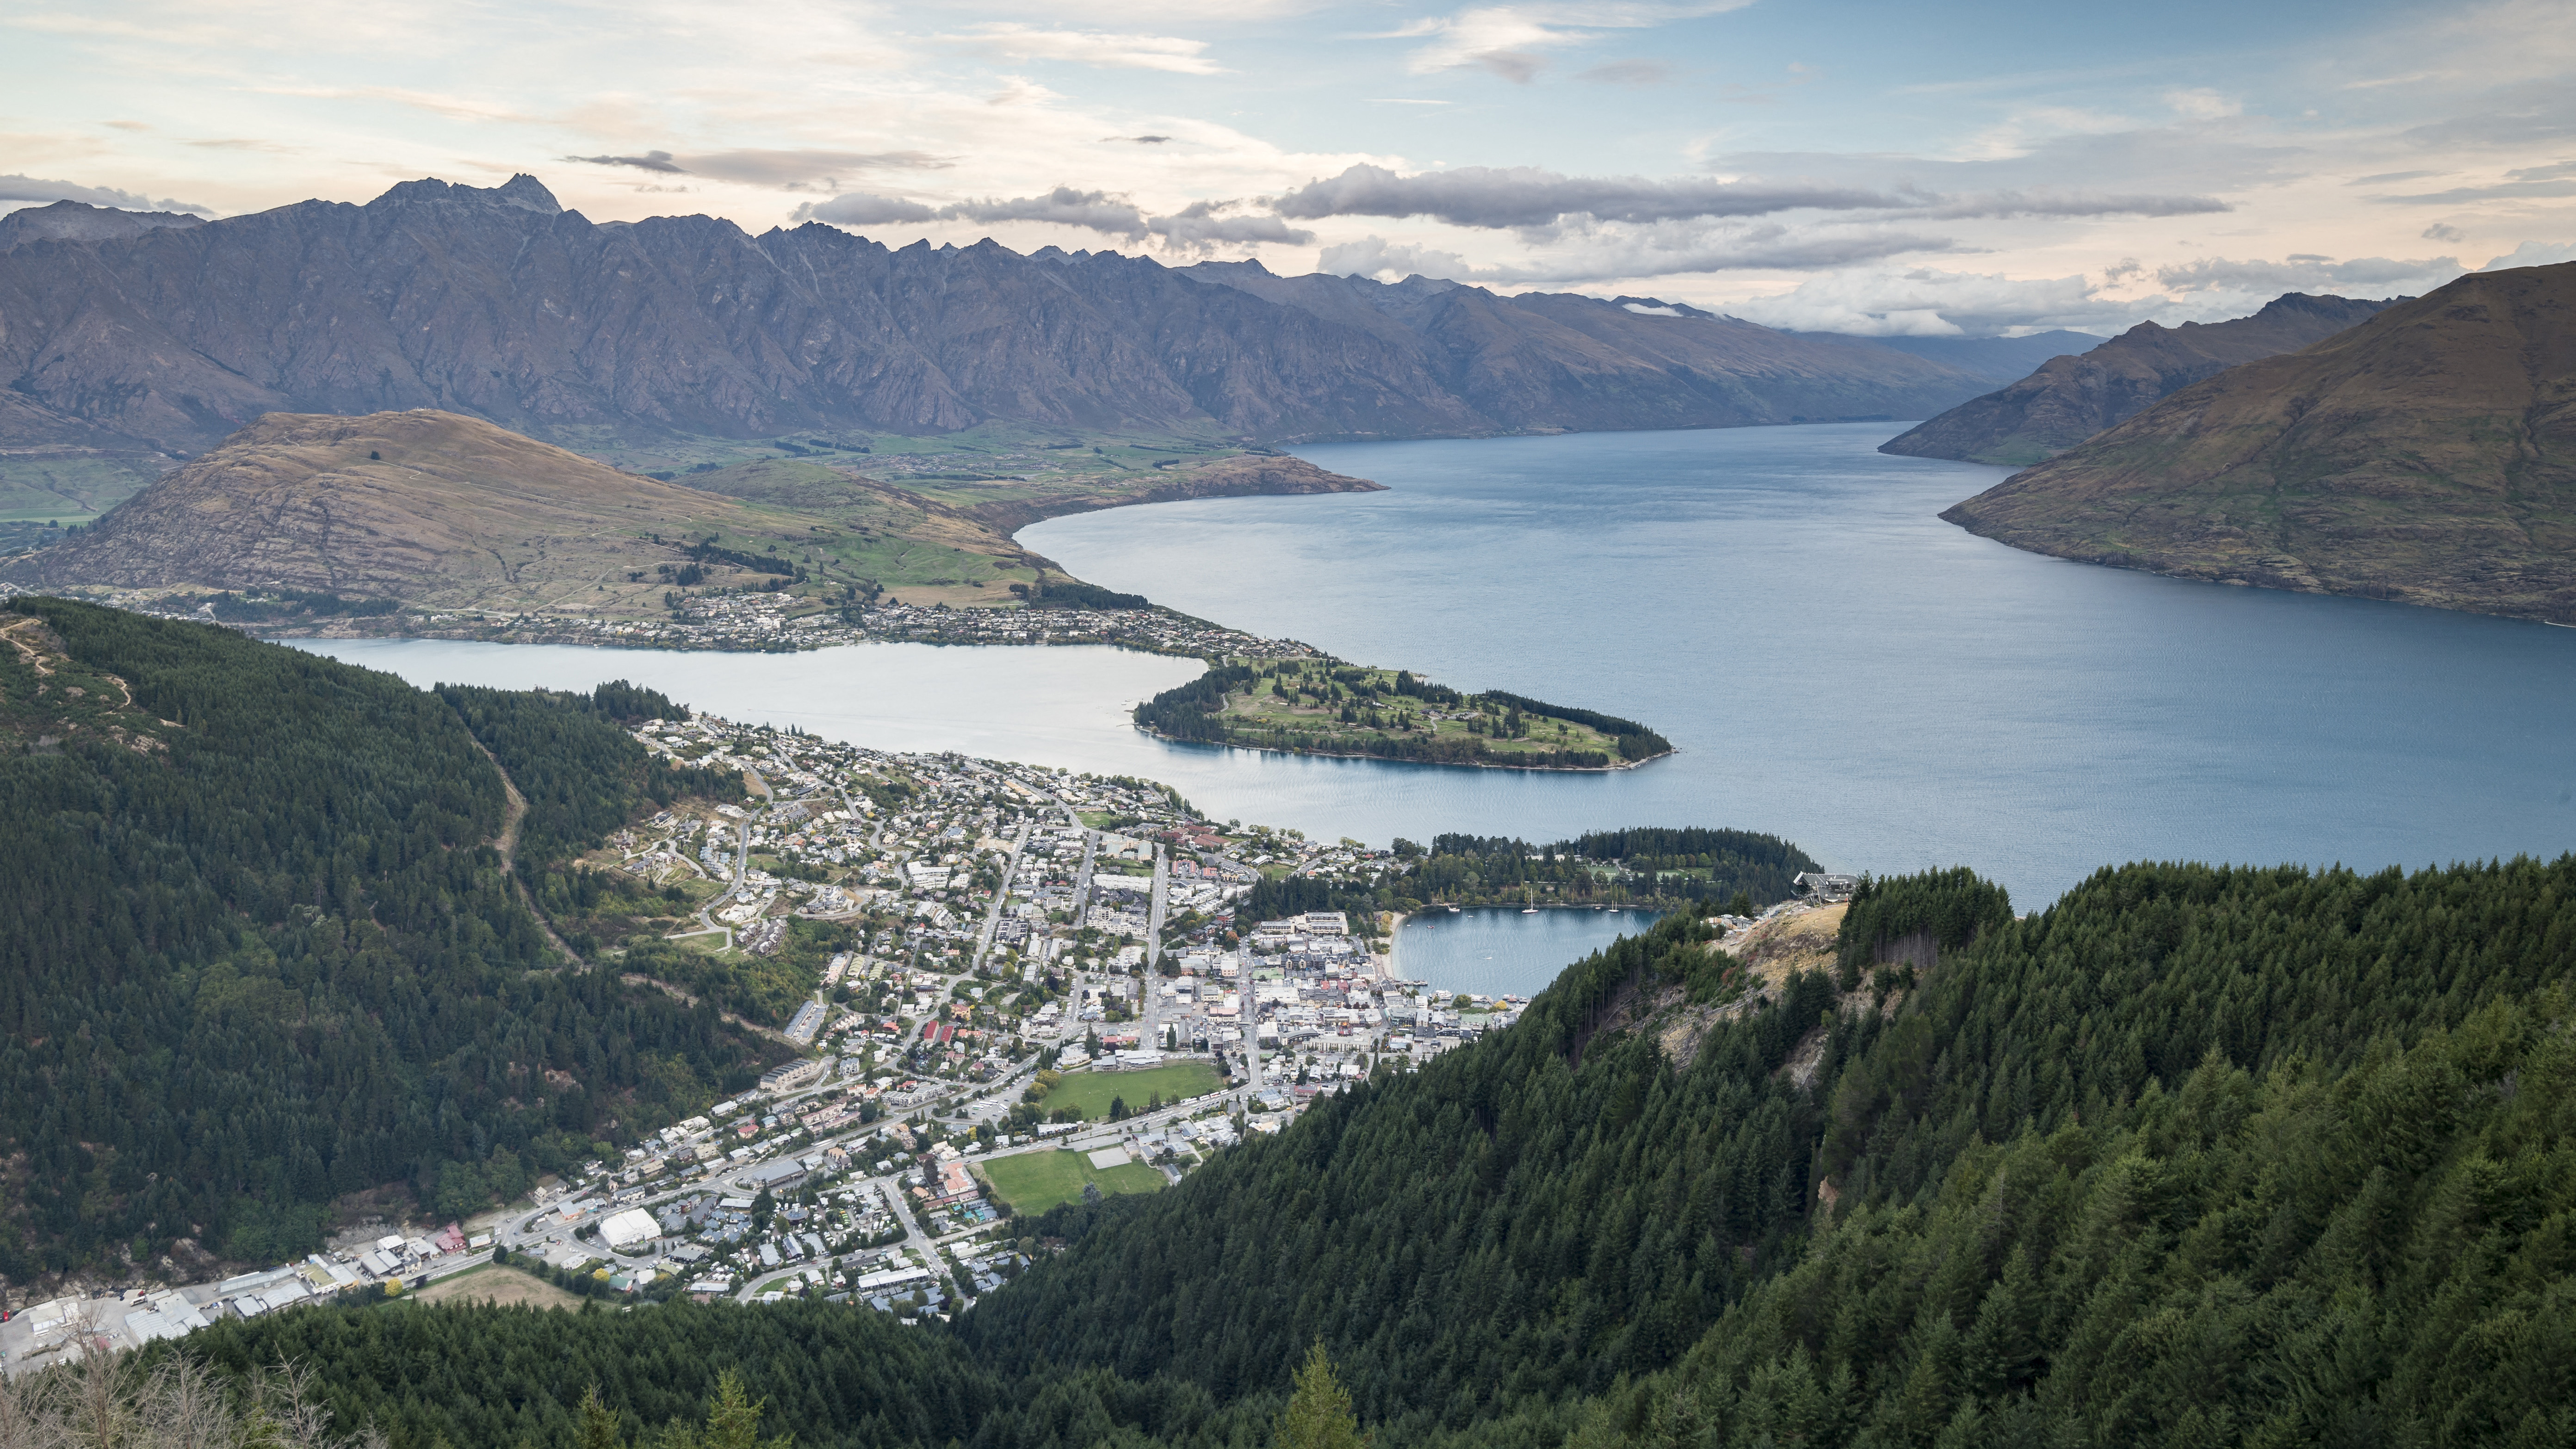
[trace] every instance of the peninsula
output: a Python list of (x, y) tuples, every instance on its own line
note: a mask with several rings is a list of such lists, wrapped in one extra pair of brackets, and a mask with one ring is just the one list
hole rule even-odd
[(1322, 657), (1299, 659), (1220, 659), (1206, 675), (1136, 706), (1137, 725), (1162, 738), (1288, 752), (1510, 769), (1601, 770), (1627, 768), (1673, 752), (1669, 740), (1633, 721), (1496, 691), (1472, 695), (1414, 677), (1408, 671), (1368, 668)]
[(357, 417), (271, 412), (86, 525), (0, 566), (0, 584), (289, 637), (418, 637), (774, 652), (876, 640), (954, 644), (1103, 644), (1208, 660), (1232, 697), (1215, 732), (1171, 694), (1140, 708), (1138, 721), (1166, 737), (1297, 752), (1511, 768), (1618, 769), (1671, 751), (1660, 735), (1630, 721), (1507, 695), (1466, 696), (1403, 671), (1353, 668), (1297, 641), (1260, 638), (1075, 579), (1010, 536), (1043, 517), (1185, 498), (1374, 491), (1381, 487), (1273, 451), (1163, 437), (1046, 435), (999, 429), (930, 442), (897, 439), (885, 454), (815, 436), (686, 466), (620, 467), (460, 414), (421, 409)]

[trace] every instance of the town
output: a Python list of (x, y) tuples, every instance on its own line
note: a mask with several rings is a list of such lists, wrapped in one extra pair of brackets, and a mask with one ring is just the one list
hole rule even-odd
[(944, 754), (899, 755), (702, 715), (641, 723), (632, 736), (664, 760), (740, 775), (740, 800), (694, 798), (621, 828), (588, 862), (687, 901), (691, 922), (670, 939), (710, 958), (788, 970), (802, 993), (767, 1035), (795, 1051), (749, 1091), (651, 1131), (506, 1206), (426, 1225), (369, 1224), (309, 1258), (210, 1283), (148, 1286), (33, 1305), (0, 1325), (0, 1369), (38, 1368), (83, 1340), (133, 1347), (231, 1315), (254, 1316), (350, 1294), (426, 1294), (473, 1273), (515, 1272), (573, 1298), (823, 1299), (915, 1319), (955, 1312), (1050, 1249), (1025, 1229), (1050, 1206), (1084, 1197), (1159, 1190), (1251, 1134), (1276, 1132), (1317, 1099), (1374, 1073), (1396, 1071), (1515, 1022), (1523, 999), (1450, 994), (1393, 975), (1390, 924), (1372, 912), (1313, 911), (1249, 920), (1243, 910), (1264, 881), (1366, 889), (1415, 868), (1392, 852), (1282, 829), (1199, 819), (1175, 793), (1154, 783)]

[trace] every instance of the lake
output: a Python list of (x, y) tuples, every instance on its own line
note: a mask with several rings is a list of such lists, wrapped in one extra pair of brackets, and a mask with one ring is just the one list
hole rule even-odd
[(1438, 989), (1488, 995), (1533, 994), (1548, 985), (1566, 965), (1608, 945), (1619, 936), (1641, 934), (1653, 924), (1656, 914), (1640, 910), (1542, 909), (1526, 916), (1517, 908), (1463, 908), (1457, 912), (1431, 911), (1410, 915), (1399, 928), (1395, 941), (1394, 970), (1402, 978), (1425, 980)]
[(1632, 771), (1562, 775), (1304, 759), (1154, 741), (1126, 723), (1125, 707), (1198, 671), (1196, 663), (1098, 648), (975, 649), (883, 644), (787, 656), (408, 642), (319, 642), (309, 647), (418, 680), (581, 687), (626, 676), (716, 713), (894, 749), (944, 749), (1165, 780), (1207, 814), (1383, 843), (1453, 830), (1551, 840), (1593, 828), (1647, 824), (1732, 826), (1781, 833), (1833, 868), (1884, 872), (1965, 863), (2006, 884), (2021, 908), (2039, 907), (2101, 865), (2142, 858), (2412, 866), (2522, 852), (2556, 855), (2576, 843), (2576, 631), (2381, 603), (2190, 583), (2027, 555), (1938, 522), (1937, 511), (2002, 477), (2000, 470), (1875, 454), (1901, 423), (1307, 447), (1301, 457), (1390, 485), (1387, 493), (1194, 501), (1050, 519), (1019, 536), (1083, 578), (1254, 632), (1299, 638), (1356, 661), (1405, 666), (1464, 689), (1500, 688), (1643, 720), (1674, 740), (1681, 753)]

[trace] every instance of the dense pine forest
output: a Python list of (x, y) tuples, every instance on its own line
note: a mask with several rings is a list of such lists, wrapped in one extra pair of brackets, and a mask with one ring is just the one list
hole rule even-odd
[(378, 1416), (398, 1444), (568, 1442), (581, 1385), (595, 1381), (632, 1431), (688, 1414), (716, 1371), (739, 1365), (772, 1400), (772, 1426), (808, 1445), (1263, 1444), (1306, 1348), (1324, 1344), (1379, 1445), (2545, 1445), (2576, 1438), (2576, 1045), (2567, 1029), (2576, 952), (2576, 857), (2377, 874), (2163, 865), (2106, 870), (2031, 918), (1966, 871), (1870, 883), (1844, 917), (1839, 964), (1721, 1009), (1707, 925), (1682, 913), (1569, 969), (1512, 1031), (1322, 1103), (1284, 1135), (1230, 1150), (1166, 1193), (1058, 1208), (1028, 1228), (1069, 1246), (943, 1328), (905, 1332), (863, 1312), (705, 1308), (467, 1319), (405, 1305), (287, 1315), (198, 1340), (232, 1367), (302, 1354), (347, 1411)]
[[(22, 599), (0, 623), (13, 647), (0, 651), (0, 858), (15, 916), (0, 944), (0, 1275), (201, 1254), (268, 1262), (317, 1247), (328, 1203), (389, 1187), (442, 1214), (469, 1211), (592, 1154), (609, 1126), (682, 1115), (757, 1072), (760, 1050), (716, 1018), (598, 972), (566, 970), (499, 869), (504, 782), (450, 703), (391, 677), (207, 627), (46, 599)], [(675, 783), (641, 769), (642, 751), (604, 716), (624, 703), (615, 696), (521, 698), (549, 741), (527, 840), (541, 858), (594, 820)]]

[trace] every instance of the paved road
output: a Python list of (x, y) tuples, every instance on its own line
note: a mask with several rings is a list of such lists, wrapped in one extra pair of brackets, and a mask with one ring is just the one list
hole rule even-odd
[(969, 969), (979, 973), (991, 948), (999, 921), (1008, 904), (1010, 892), (1031, 827), (1024, 819), (1015, 835), (1010, 855), (981, 932)]

